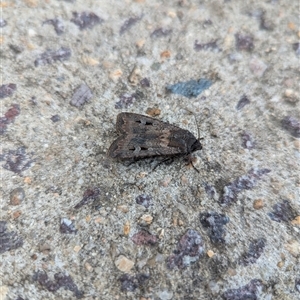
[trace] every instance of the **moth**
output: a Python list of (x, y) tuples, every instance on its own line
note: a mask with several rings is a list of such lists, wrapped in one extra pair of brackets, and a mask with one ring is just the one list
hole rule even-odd
[(136, 160), (144, 158), (157, 157), (164, 157), (164, 160), (171, 159), (176, 156), (184, 156), (190, 158), (190, 154), (203, 148), (199, 140), (190, 132), (177, 126), (144, 115), (132, 113), (123, 112), (118, 114), (116, 122), (116, 130), (120, 136), (111, 144), (107, 153), (108, 156), (115, 159), (126, 160)]

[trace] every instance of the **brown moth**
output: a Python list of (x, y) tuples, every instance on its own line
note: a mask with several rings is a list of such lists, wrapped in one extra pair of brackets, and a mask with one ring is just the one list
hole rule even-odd
[(116, 130), (120, 135), (111, 145), (108, 151), (107, 155), (112, 158), (123, 160), (137, 160), (137, 159), (161, 156), (166, 158), (166, 160), (175, 156), (189, 156), (191, 153), (202, 149), (202, 146), (199, 139), (198, 139), (189, 131), (162, 121), (143, 115), (124, 112), (117, 115)]

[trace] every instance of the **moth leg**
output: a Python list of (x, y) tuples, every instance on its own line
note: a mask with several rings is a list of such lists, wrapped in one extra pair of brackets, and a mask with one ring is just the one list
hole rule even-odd
[(193, 162), (191, 160), (191, 164), (194, 170), (198, 173), (200, 173), (198, 169), (194, 166)]
[(185, 157), (186, 162), (186, 166), (187, 166), (191, 165), (196, 172), (197, 170), (197, 173), (200, 173), (198, 169), (194, 166), (193, 162), (194, 158), (192, 155), (189, 155)]
[(172, 164), (174, 160), (174, 157), (168, 157), (166, 158), (165, 158), (157, 163), (155, 167), (154, 166), (153, 171), (160, 165), (163, 163), (167, 164), (168, 165)]
[(126, 161), (124, 161), (124, 165), (127, 167), (128, 167), (138, 161), (134, 158), (133, 158), (131, 159), (130, 159)]
[(127, 167), (131, 166), (133, 164), (140, 162), (144, 160), (144, 158), (138, 157), (132, 157), (132, 158), (124, 160), (123, 162), (122, 160), (123, 165)]
[(166, 158), (160, 163), (165, 163), (167, 165), (171, 165), (174, 161), (174, 157), (169, 157), (171, 158)]

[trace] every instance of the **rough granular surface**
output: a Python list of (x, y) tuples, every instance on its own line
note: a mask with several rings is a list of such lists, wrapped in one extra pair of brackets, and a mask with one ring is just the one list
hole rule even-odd
[[(1, 3), (1, 26), (0, 141), (1, 206), (0, 211), (0, 300), (76, 299), (99, 300), (123, 299), (156, 300), (184, 299), (195, 300), (243, 300), (248, 299), (297, 300), (300, 296), (300, 201), (297, 189), (299, 185), (300, 140), (299, 41), (300, 36), (299, 3), (293, 0), (279, 1), (210, 1), (186, 0), (182, 1), (56, 0), (12, 0)], [(106, 154), (110, 145), (121, 133), (116, 131), (115, 122), (119, 112), (130, 112), (147, 115), (188, 130), (202, 141), (203, 150), (194, 152), (192, 157), (167, 159), (161, 158), (122, 162), (109, 159)]]

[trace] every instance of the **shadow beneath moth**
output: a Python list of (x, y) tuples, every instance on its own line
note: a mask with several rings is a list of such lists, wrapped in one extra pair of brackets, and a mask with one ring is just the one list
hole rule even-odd
[(199, 139), (198, 139), (190, 132), (177, 126), (143, 115), (139, 114), (123, 112), (123, 113), (118, 114), (116, 122), (116, 130), (120, 136), (112, 143), (107, 153), (108, 157), (115, 159), (136, 161), (144, 158), (159, 157), (165, 158), (160, 163), (168, 161), (172, 161), (174, 157), (185, 156), (192, 165), (195, 170), (199, 172), (193, 165), (191, 155), (193, 152), (203, 149)]

